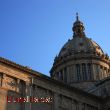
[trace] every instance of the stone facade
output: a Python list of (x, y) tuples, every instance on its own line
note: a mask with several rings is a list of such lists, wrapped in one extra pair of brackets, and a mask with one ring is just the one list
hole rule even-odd
[[(44, 75), (35, 71), (29, 69), (13, 63), (5, 59), (1, 58), (0, 59), (0, 74), (1, 78), (0, 97), (0, 106), (1, 110), (45, 110), (84, 110), (90, 110), (88, 109), (98, 110), (101, 100), (101, 99), (94, 95), (89, 94), (85, 92), (74, 87), (71, 87), (60, 82), (56, 80), (51, 79), (51, 78)], [(14, 100), (16, 101), (15, 98), (23, 97), (27, 97), (27, 96), (43, 98), (48, 97), (52, 98), (51, 102), (44, 102), (46, 103), (40, 102), (36, 102), (31, 103), (27, 102), (13, 102)], [(10, 102), (10, 97), (12, 97), (14, 98), (12, 102)], [(7, 95), (9, 99), (7, 101)]]

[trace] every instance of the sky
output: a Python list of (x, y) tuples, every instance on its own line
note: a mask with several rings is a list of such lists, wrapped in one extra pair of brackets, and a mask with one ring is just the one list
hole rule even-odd
[(73, 34), (72, 29), (73, 24), (76, 18), (76, 11), (77, 13), (78, 11), (80, 20), (84, 23), (86, 36), (97, 42), (102, 48), (106, 54), (107, 52), (110, 57), (110, 10), (110, 0), (0, 0), (0, 57), (2, 57), (8, 59), (21, 65), (30, 67), (31, 68), (44, 74), (49, 76), (49, 72), (52, 66), (55, 57), (59, 52), (62, 47), (68, 40), (69, 39), (71, 39)]

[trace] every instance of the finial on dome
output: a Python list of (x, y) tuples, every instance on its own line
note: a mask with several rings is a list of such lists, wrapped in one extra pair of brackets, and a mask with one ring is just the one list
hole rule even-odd
[(74, 22), (72, 30), (73, 30), (75, 36), (76, 35), (80, 37), (86, 36), (85, 35), (84, 31), (85, 29), (83, 24), (79, 19), (78, 13), (76, 13), (76, 21)]
[(78, 11), (76, 14), (76, 20), (79, 21)]

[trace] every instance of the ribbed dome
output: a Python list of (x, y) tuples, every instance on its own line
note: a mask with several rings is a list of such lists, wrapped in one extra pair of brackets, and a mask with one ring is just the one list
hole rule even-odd
[(73, 25), (73, 28), (72, 29), (74, 34), (73, 35), (73, 39), (69, 40), (68, 41), (63, 47), (60, 52), (59, 54), (59, 58), (60, 56), (62, 57), (69, 54), (73, 55), (71, 54), (82, 53), (80, 52), (84, 53), (88, 53), (86, 54), (90, 53), (92, 54), (96, 53), (100, 55), (103, 55), (104, 53), (100, 46), (95, 42), (88, 38), (86, 36), (84, 32), (85, 29), (83, 24), (79, 19), (78, 14), (77, 12), (76, 20)]
[(104, 53), (100, 46), (95, 42), (88, 38), (84, 36), (85, 37), (73, 37), (73, 39), (69, 40), (68, 41), (63, 47), (60, 52), (58, 56), (61, 57), (62, 57), (68, 54), (74, 54), (83, 52), (84, 53), (88, 53), (86, 54), (91, 53), (92, 54), (96, 53), (101, 55), (105, 54)]

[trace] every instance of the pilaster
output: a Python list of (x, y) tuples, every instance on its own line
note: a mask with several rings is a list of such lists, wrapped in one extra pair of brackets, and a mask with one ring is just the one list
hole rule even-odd
[[(30, 99), (31, 95), (31, 87), (29, 83), (30, 82), (25, 82), (26, 89), (25, 90), (25, 97), (29, 97)], [(31, 102), (27, 101), (26, 103), (25, 101), (25, 110), (31, 110)]]
[(59, 97), (58, 93), (54, 93), (54, 97), (53, 102), (54, 100), (53, 104), (54, 102), (54, 108), (53, 106), (54, 110), (59, 110), (58, 106), (59, 108), (59, 99), (58, 101)]

